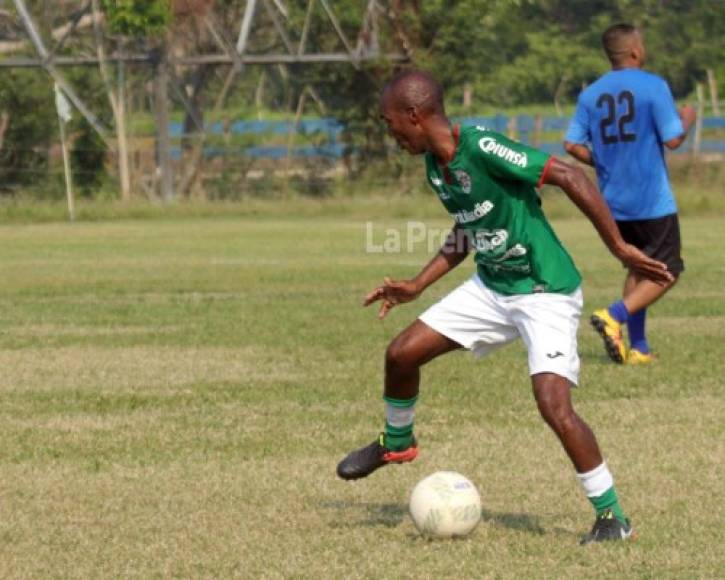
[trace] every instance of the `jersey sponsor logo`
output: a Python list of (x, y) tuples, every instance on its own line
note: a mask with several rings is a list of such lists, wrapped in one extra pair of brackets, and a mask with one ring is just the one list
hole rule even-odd
[(526, 255), (527, 251), (525, 247), (520, 244), (516, 244), (510, 248), (503, 254), (495, 259), (499, 263), (512, 257), (517, 257)]
[(486, 264), (485, 266), (491, 270), (496, 272), (503, 271), (517, 272), (520, 273), (527, 274), (531, 272), (531, 266), (528, 264), (519, 265), (517, 264), (512, 265), (508, 264), (500, 264), (496, 263), (494, 264)]
[(489, 213), (494, 208), (494, 204), (488, 200), (476, 203), (472, 211), (464, 210), (450, 214), (458, 224), (466, 224), (477, 220)]
[(531, 269), (530, 264), (508, 264), (504, 261), (512, 257), (523, 256), (527, 254), (526, 248), (520, 244), (516, 244), (498, 256), (494, 255), (504, 248), (509, 237), (508, 231), (504, 229), (498, 229), (496, 230), (483, 230), (476, 232), (473, 244), (477, 251), (482, 254), (493, 254), (493, 256), (487, 256), (485, 266), (493, 271), (510, 271), (524, 273), (530, 273)]
[(474, 245), (477, 251), (483, 253), (493, 252), (500, 249), (505, 244), (508, 239), (509, 235), (508, 231), (504, 229), (499, 229), (495, 230), (481, 230), (476, 232), (475, 235)]
[(514, 165), (524, 168), (527, 167), (528, 160), (526, 154), (515, 151), (506, 146), (499, 143), (492, 137), (488, 136), (480, 139), (479, 144), (480, 149), (485, 153), (495, 155)]
[(462, 170), (455, 170), (454, 175), (459, 183), (463, 193), (468, 194), (471, 192), (472, 185), (471, 178), (469, 174)]

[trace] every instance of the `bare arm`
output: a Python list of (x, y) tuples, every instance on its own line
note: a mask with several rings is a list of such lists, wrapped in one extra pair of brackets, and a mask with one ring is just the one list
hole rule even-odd
[(611, 253), (631, 269), (656, 282), (662, 284), (672, 281), (673, 277), (664, 264), (648, 257), (635, 247), (624, 241), (602, 196), (596, 187), (588, 178), (581, 168), (570, 165), (553, 157), (544, 179), (545, 183), (559, 186), (582, 212), (588, 217)]
[(566, 141), (565, 140), (564, 145), (565, 151), (581, 162), (591, 166), (594, 165), (592, 152), (586, 145), (573, 143)]
[(382, 286), (376, 288), (366, 296), (363, 304), (366, 306), (378, 300), (382, 301), (379, 312), (379, 318), (384, 318), (389, 310), (398, 304), (411, 301), (418, 297), (425, 289), (461, 263), (471, 251), (464, 229), (455, 224), (446, 240), (438, 252), (419, 273), (411, 280), (396, 281), (386, 277)]
[(466, 258), (470, 251), (469, 242), (464, 229), (460, 227), (457, 224), (453, 226), (440, 250), (413, 280), (420, 292), (432, 284), (444, 275), (459, 265)]
[(686, 105), (680, 109), (679, 113), (681, 118), (684, 130), (683, 134), (675, 138), (665, 142), (665, 144), (669, 149), (674, 150), (684, 143), (691, 128), (695, 122), (697, 114), (694, 108), (690, 105)]

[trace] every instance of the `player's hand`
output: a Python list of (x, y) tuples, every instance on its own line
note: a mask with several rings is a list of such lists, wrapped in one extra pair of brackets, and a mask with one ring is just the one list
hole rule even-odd
[(674, 277), (672, 273), (668, 271), (666, 264), (649, 257), (633, 245), (626, 244), (622, 253), (619, 257), (624, 264), (628, 268), (657, 283), (662, 285), (666, 285), (674, 281)]
[(415, 283), (409, 280), (395, 281), (385, 276), (383, 285), (376, 288), (366, 296), (363, 305), (367, 306), (378, 300), (382, 301), (378, 315), (382, 320), (395, 305), (412, 301), (417, 298), (421, 291)]
[(689, 125), (693, 124), (696, 120), (697, 114), (695, 109), (690, 105), (686, 105), (681, 107), (679, 111), (680, 116), (683, 122)]

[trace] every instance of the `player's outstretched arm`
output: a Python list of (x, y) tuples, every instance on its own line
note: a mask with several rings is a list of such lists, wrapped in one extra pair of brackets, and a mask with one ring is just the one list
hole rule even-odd
[(665, 264), (648, 257), (638, 249), (623, 240), (603, 197), (581, 168), (570, 165), (553, 157), (544, 178), (544, 183), (555, 185), (561, 188), (582, 212), (589, 218), (607, 247), (613, 254), (629, 268), (658, 283), (663, 284), (670, 283), (674, 278)]
[(381, 300), (381, 304), (378, 316), (382, 320), (395, 305), (411, 301), (418, 297), (426, 288), (462, 262), (466, 257), (470, 250), (469, 242), (464, 230), (456, 224), (448, 235), (444, 244), (438, 252), (414, 279), (408, 280), (395, 281), (385, 276), (383, 285), (376, 288), (366, 296), (363, 305), (367, 306), (376, 301)]

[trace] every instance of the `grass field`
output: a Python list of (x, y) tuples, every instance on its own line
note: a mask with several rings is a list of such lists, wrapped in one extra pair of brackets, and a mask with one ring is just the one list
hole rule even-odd
[[(641, 537), (636, 543), (579, 547), (577, 538), (591, 527), (593, 514), (558, 443), (539, 418), (530, 391), (523, 348), (516, 344), (481, 362), (461, 352), (436, 360), (425, 369), (416, 423), (422, 452), (418, 462), (387, 468), (356, 484), (335, 479), (335, 464), (348, 450), (371, 441), (382, 426), (381, 371), (385, 344), (424, 308), (472, 272), (468, 262), (413, 304), (397, 309), (382, 323), (359, 303), (384, 275), (411, 276), (427, 258), (424, 245), (412, 253), (365, 253), (365, 220), (328, 216), (288, 218), (281, 203), (276, 216), (0, 226), (0, 576), (4, 578), (194, 578), (557, 578), (626, 576), (640, 578), (721, 578), (725, 576), (723, 487), (725, 356), (725, 218), (686, 217), (682, 223), (687, 271), (678, 287), (650, 311), (650, 335), (660, 361), (648, 368), (622, 368), (609, 364), (590, 328), (581, 327), (582, 387), (574, 393), (578, 411), (593, 426), (616, 478), (621, 498)], [(440, 468), (461, 471), (479, 485), (484, 505), (483, 522), (466, 540), (430, 542), (417, 537), (406, 511), (407, 495), (418, 479)], [(583, 271), (587, 312), (616, 297), (624, 273), (582, 219), (554, 223)], [(405, 228), (404, 217), (374, 223), (379, 242), (385, 228)]]

